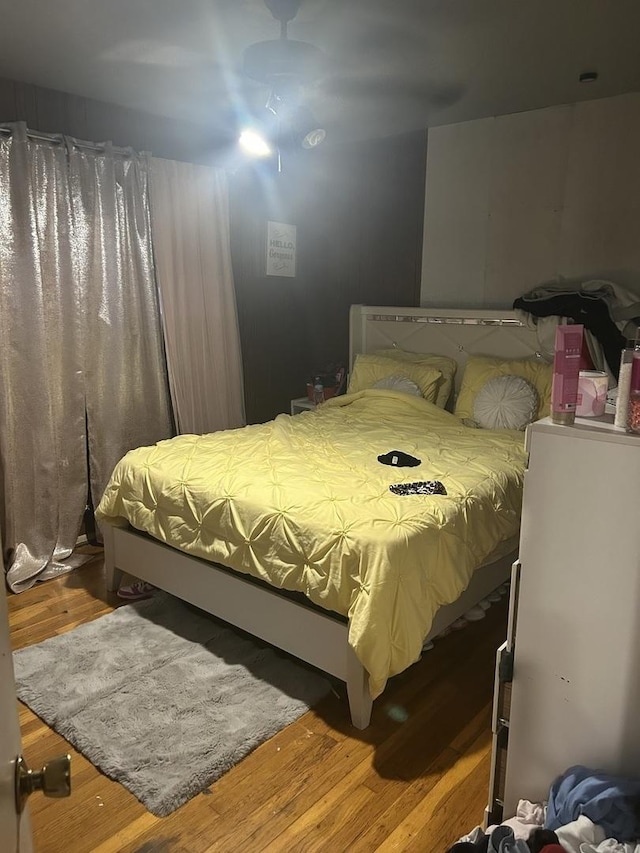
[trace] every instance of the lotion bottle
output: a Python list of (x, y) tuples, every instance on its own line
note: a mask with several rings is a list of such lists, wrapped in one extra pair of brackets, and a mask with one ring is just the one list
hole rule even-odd
[(640, 434), (640, 330), (636, 337), (633, 355), (628, 403), (627, 424), (627, 431), (633, 433)]
[(621, 357), (618, 384), (614, 421), (614, 426), (625, 429), (628, 424), (628, 416), (629, 400), (631, 388), (631, 378), (634, 350), (634, 346), (632, 341), (627, 341), (627, 344), (621, 353)]
[(570, 425), (574, 423), (577, 400), (579, 375), (584, 327), (580, 324), (570, 324), (568, 325), (558, 325), (556, 329), (553, 373), (551, 411), (551, 419), (555, 424)]

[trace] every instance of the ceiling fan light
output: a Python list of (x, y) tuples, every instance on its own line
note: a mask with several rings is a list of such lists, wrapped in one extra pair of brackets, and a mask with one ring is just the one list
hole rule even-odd
[(305, 106), (298, 106), (296, 110), (292, 113), (291, 120), (292, 129), (299, 145), (306, 149), (314, 148), (321, 144), (326, 137), (326, 131), (314, 116), (309, 108)]
[(269, 157), (273, 152), (267, 140), (262, 134), (255, 130), (249, 129), (245, 129), (240, 134), (239, 139), (239, 143), (242, 149), (247, 153), (255, 157)]
[(320, 127), (316, 127), (305, 134), (302, 139), (301, 144), (303, 148), (308, 149), (314, 148), (321, 144), (326, 137), (326, 130)]

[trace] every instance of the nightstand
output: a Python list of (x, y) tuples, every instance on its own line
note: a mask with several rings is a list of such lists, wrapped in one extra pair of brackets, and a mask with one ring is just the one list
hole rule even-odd
[(308, 399), (308, 397), (304, 397), (296, 398), (291, 400), (290, 409), (291, 407), (291, 415), (295, 415), (300, 413), (304, 411), (313, 410), (316, 404)]

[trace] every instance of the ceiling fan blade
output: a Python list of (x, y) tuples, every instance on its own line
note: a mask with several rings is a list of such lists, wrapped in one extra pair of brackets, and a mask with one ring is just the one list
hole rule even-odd
[(380, 104), (399, 99), (431, 103), (441, 108), (451, 105), (461, 98), (465, 90), (463, 85), (455, 82), (445, 83), (427, 79), (409, 78), (398, 76), (365, 77), (334, 75), (323, 82), (322, 87), (326, 94), (352, 104), (357, 100), (376, 101)]

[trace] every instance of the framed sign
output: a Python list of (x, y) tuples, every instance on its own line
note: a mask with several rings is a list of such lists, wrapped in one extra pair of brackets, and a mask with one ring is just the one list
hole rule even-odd
[(267, 227), (266, 256), (266, 276), (296, 277), (296, 226), (268, 220)]

